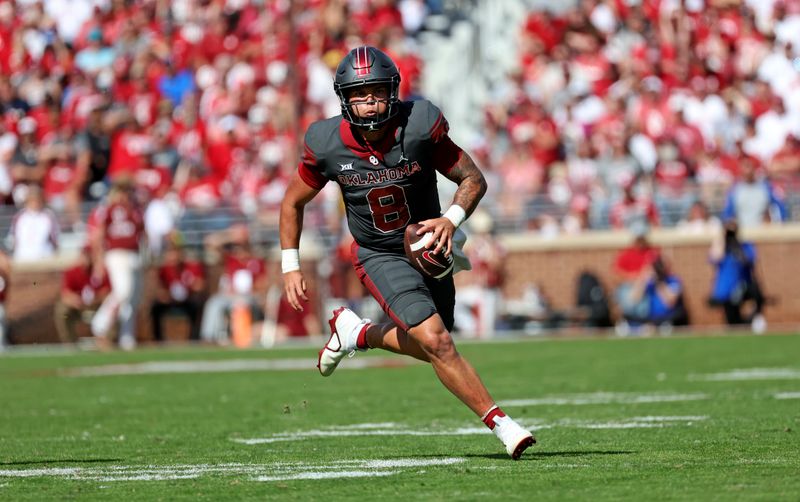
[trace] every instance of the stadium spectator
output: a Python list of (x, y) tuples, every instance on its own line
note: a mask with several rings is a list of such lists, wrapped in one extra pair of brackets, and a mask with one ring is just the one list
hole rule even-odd
[(63, 214), (66, 228), (70, 229), (80, 225), (81, 218), (80, 211), (80, 204), (83, 196), (79, 181), (74, 146), (73, 148), (74, 137), (69, 130), (64, 135), (42, 147), (42, 155), (46, 170), (43, 182), (44, 197), (47, 205), (55, 211)]
[(107, 204), (101, 207), (96, 217), (97, 221), (93, 245), (98, 261), (104, 264), (109, 275), (112, 291), (101, 305), (92, 322), (92, 332), (100, 344), (106, 344), (110, 341), (108, 337), (114, 324), (119, 323), (119, 346), (125, 350), (132, 350), (136, 345), (136, 309), (140, 300), (142, 282), (140, 248), (144, 240), (144, 234), (142, 214), (133, 198), (133, 185), (131, 180), (125, 177), (120, 177), (115, 181), (109, 194)]
[(0, 203), (4, 203), (5, 200), (9, 198), (13, 187), (11, 161), (15, 153), (18, 140), (16, 135), (6, 127), (6, 122), (0, 119)]
[(186, 163), (181, 165), (177, 174), (175, 184), (183, 211), (177, 225), (179, 230), (184, 234), (223, 231), (233, 223), (233, 210), (226, 206), (222, 183), (216, 178), (201, 164)]
[(84, 198), (88, 200), (97, 200), (106, 193), (105, 182), (109, 164), (111, 148), (111, 138), (104, 124), (104, 102), (98, 98), (86, 105), (89, 109), (85, 127), (78, 135), (76, 140), (78, 178)]
[[(730, 220), (725, 223), (724, 228), (714, 234), (709, 254), (709, 260), (715, 268), (715, 277), (709, 302), (713, 306), (722, 306), (728, 325), (740, 325), (750, 322), (753, 332), (762, 333), (766, 328), (766, 321), (763, 314), (764, 298), (756, 272), (757, 253), (754, 243), (740, 240), (738, 226), (735, 220)], [(744, 314), (743, 309), (747, 309), (748, 313)]]
[(153, 154), (155, 147), (153, 135), (146, 126), (146, 122), (151, 117), (140, 114), (138, 116), (125, 106), (109, 112), (106, 127), (111, 131), (110, 158), (106, 176), (111, 182), (120, 177), (132, 179), (137, 171), (145, 167), (149, 162), (149, 158)]
[(103, 31), (99, 28), (95, 28), (88, 34), (86, 47), (77, 52), (75, 56), (75, 64), (78, 69), (90, 75), (96, 75), (102, 70), (110, 68), (114, 61), (115, 57), (115, 52), (114, 48), (106, 45), (104, 40)]
[(678, 221), (677, 227), (682, 233), (694, 235), (713, 235), (717, 234), (721, 226), (721, 222), (717, 217), (710, 214), (706, 205), (700, 200), (693, 202), (689, 209), (682, 219)]
[(499, 242), (493, 230), (494, 225), (491, 215), (483, 211), (475, 211), (468, 221), (468, 227), (471, 232), (465, 252), (472, 266), (472, 270), (464, 274), (465, 282), (460, 284), (456, 294), (455, 325), (460, 333), (485, 338), (493, 336), (498, 316), (502, 310), (502, 288), (505, 278), (505, 268), (506, 250)]
[(231, 336), (231, 319), (232, 309), (240, 303), (248, 305), (253, 318), (263, 315), (262, 310), (268, 285), (267, 269), (265, 260), (254, 253), (250, 240), (250, 235), (246, 226), (236, 225), (228, 229), (208, 235), (204, 241), (208, 252), (222, 257), (223, 272), (216, 290), (206, 302), (203, 313), (200, 334), (202, 340), (228, 344)]
[(17, 145), (11, 160), (11, 173), (14, 184), (14, 201), (19, 205), (24, 204), (26, 192), (25, 188), (30, 185), (42, 183), (46, 171), (37, 139), (36, 140), (37, 123), (32, 117), (23, 117), (16, 126), (19, 137)]
[(723, 220), (735, 219), (740, 228), (759, 226), (767, 222), (777, 222), (784, 221), (787, 216), (786, 209), (782, 201), (776, 194), (770, 182), (757, 174), (756, 160), (749, 157), (744, 157), (740, 160), (741, 178), (728, 192), (722, 215)]
[(562, 232), (566, 235), (576, 235), (584, 232), (590, 229), (590, 200), (588, 196), (580, 194), (573, 196), (569, 206), (569, 210), (562, 220)]
[[(453, 328), (455, 287), (451, 276), (438, 280), (425, 277), (412, 267), (403, 250), (403, 231), (412, 221), (422, 224), (419, 234), (431, 231), (432, 252), (453, 253), (453, 236), (459, 224), (473, 212), (487, 188), (482, 174), (469, 156), (448, 137), (449, 126), (441, 111), (428, 101), (399, 101), (400, 75), (394, 62), (384, 53), (371, 46), (360, 46), (350, 51), (337, 68), (334, 87), (341, 102), (342, 115), (312, 124), (307, 130), (303, 158), (281, 204), (280, 229), (284, 291), (293, 308), (300, 311), (308, 301), (306, 281), (300, 267), (299, 247), (306, 206), (332, 180), (339, 184), (345, 204), (348, 224), (355, 241), (351, 251), (353, 263), (362, 281), (392, 320), (389, 324), (374, 324), (343, 306), (332, 313), (330, 338), (319, 354), (319, 373), (329, 376), (349, 352), (379, 347), (430, 362), (441, 383), (482, 419), (503, 443), (513, 460), (535, 442), (534, 437), (499, 409), (469, 363), (457, 353), (449, 331)], [(452, 207), (441, 216), (435, 169), (458, 185)], [(379, 164), (391, 179), (370, 181)]]
[(634, 239), (632, 244), (620, 250), (615, 257), (613, 269), (616, 285), (614, 296), (623, 316), (636, 317), (645, 317), (647, 304), (639, 298), (632, 297), (629, 293), (637, 281), (652, 267), (652, 263), (658, 258), (660, 251), (651, 245), (647, 237), (650, 228), (645, 224), (640, 222), (634, 225), (630, 231)]
[(644, 325), (650, 325), (657, 326), (662, 334), (668, 334), (673, 326), (679, 326), (688, 324), (688, 316), (683, 299), (683, 283), (670, 269), (662, 257), (658, 256), (648, 265), (643, 268), (639, 275), (619, 297), (621, 303), (623, 320), (617, 324), (617, 333), (624, 336), (631, 333), (635, 333)]
[(160, 256), (166, 239), (175, 229), (180, 208), (177, 196), (172, 190), (171, 185), (167, 182), (168, 172), (160, 168), (153, 168), (138, 171), (137, 176), (141, 189), (141, 198), (146, 201), (144, 215), (144, 226), (151, 255), (155, 257)]
[(285, 296), (281, 295), (278, 308), (276, 324), (276, 343), (281, 343), (293, 339), (303, 338), (311, 336), (317, 336), (323, 332), (322, 324), (317, 311), (313, 303), (309, 303), (307, 308), (302, 311), (298, 311), (292, 308)]
[(6, 310), (6, 304), (8, 296), (8, 291), (10, 286), (11, 264), (8, 255), (2, 250), (0, 250), (0, 352), (10, 343), (9, 336), (9, 323)]
[(610, 304), (606, 290), (600, 278), (593, 272), (589, 270), (584, 270), (579, 275), (576, 282), (576, 317), (579, 319), (583, 326), (595, 328), (604, 328), (612, 326)]
[(59, 247), (59, 225), (54, 212), (45, 206), (43, 192), (39, 185), (30, 185), (25, 188), (26, 193), (24, 207), (19, 210), (12, 221), (8, 236), (9, 246), (12, 250), (12, 256), (15, 261), (31, 261), (42, 260), (54, 256)]
[(658, 226), (660, 221), (659, 213), (655, 205), (649, 196), (638, 191), (637, 185), (634, 179), (623, 180), (622, 186), (623, 190), (622, 198), (613, 205), (610, 210), (609, 219), (611, 227), (615, 229), (626, 229), (631, 230), (635, 227), (639, 227)]
[(790, 193), (797, 192), (800, 184), (800, 134), (795, 135), (790, 135), (784, 145), (775, 155), (766, 167), (768, 179), (772, 182), (776, 189), (788, 194)]
[(258, 157), (252, 164), (241, 180), (240, 204), (243, 213), (255, 216), (262, 225), (273, 228), (277, 228), (280, 204), (288, 184), (288, 180), (280, 168), (281, 163), (284, 162), (283, 153), (279, 145), (273, 142), (262, 144), (259, 150)]
[(162, 319), (171, 312), (181, 312), (188, 318), (190, 326), (190, 340), (196, 341), (200, 340), (200, 321), (203, 308), (206, 283), (206, 275), (204, 266), (202, 262), (188, 258), (179, 234), (171, 233), (167, 238), (162, 260), (157, 269), (157, 288), (155, 292), (155, 298), (150, 309), (153, 333), (155, 341), (160, 342), (164, 341), (162, 326)]
[(681, 156), (679, 146), (671, 140), (665, 139), (660, 141), (657, 148), (658, 154), (658, 160), (655, 170), (655, 198), (662, 225), (673, 226), (689, 207), (694, 196), (689, 190), (689, 179), (692, 174), (690, 166), (691, 162), (690, 158)]
[(55, 302), (54, 315), (56, 330), (62, 343), (76, 343), (80, 335), (78, 327), (82, 322), (88, 328), (97, 310), (109, 293), (111, 288), (107, 272), (102, 264), (95, 261), (95, 257), (91, 246), (86, 246), (79, 254), (78, 262), (66, 269), (63, 274), (59, 299)]

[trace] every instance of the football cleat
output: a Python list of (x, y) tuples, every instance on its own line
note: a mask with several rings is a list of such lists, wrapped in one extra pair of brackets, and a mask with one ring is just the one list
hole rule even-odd
[(331, 336), (323, 348), (319, 351), (317, 368), (323, 376), (329, 376), (336, 368), (342, 359), (348, 354), (352, 355), (357, 349), (357, 338), (362, 328), (369, 323), (370, 319), (362, 319), (352, 311), (343, 306), (334, 311), (329, 323), (331, 331)]
[(495, 434), (504, 444), (508, 453), (513, 460), (518, 460), (524, 451), (529, 447), (536, 443), (536, 440), (532, 434), (523, 428), (508, 416), (503, 416), (494, 418), (495, 426), (492, 430)]

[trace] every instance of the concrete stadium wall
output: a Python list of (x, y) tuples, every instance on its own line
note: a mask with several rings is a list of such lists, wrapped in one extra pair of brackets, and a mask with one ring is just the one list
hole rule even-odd
[[(532, 234), (506, 236), (501, 240), (508, 249), (506, 295), (510, 297), (520, 296), (526, 284), (534, 283), (541, 287), (558, 310), (574, 306), (577, 278), (582, 270), (592, 271), (600, 277), (609, 292), (613, 290), (615, 283), (611, 271), (616, 252), (630, 243), (631, 238), (626, 232), (593, 232), (588, 234), (546, 241)], [(743, 237), (756, 242), (759, 256), (758, 269), (766, 294), (774, 300), (765, 313), (771, 328), (796, 329), (800, 328), (800, 287), (797, 274), (800, 263), (800, 224), (790, 224), (779, 227), (768, 227), (745, 233)], [(14, 266), (6, 309), (11, 325), (12, 343), (50, 343), (59, 341), (53, 323), (53, 306), (59, 294), (62, 271), (71, 260), (65, 259), (32, 266)], [(705, 305), (713, 278), (713, 270), (706, 259), (711, 235), (685, 235), (674, 229), (654, 230), (650, 238), (661, 250), (686, 285), (686, 298), (693, 326), (714, 326), (722, 324), (722, 313)], [(156, 275), (150, 270), (145, 277), (145, 294), (139, 310), (140, 340), (152, 339), (148, 311)], [(174, 319), (167, 328), (172, 338), (185, 339), (188, 335), (186, 324)], [(303, 266), (310, 281), (310, 291), (316, 290), (313, 280), (314, 262), (304, 262)], [(213, 267), (210, 272), (212, 285), (219, 271)]]

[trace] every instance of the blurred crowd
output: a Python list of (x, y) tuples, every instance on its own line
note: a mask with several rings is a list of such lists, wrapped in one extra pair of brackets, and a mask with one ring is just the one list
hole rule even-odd
[(313, 0), (288, 2), (279, 0), (92, 0), (74, 1), (50, 0), (0, 3), (0, 200), (23, 207), (31, 186), (41, 187), (45, 206), (65, 215), (64, 227), (82, 229), (86, 222), (82, 203), (102, 200), (114, 180), (124, 176), (133, 180), (139, 205), (151, 213), (146, 217), (148, 233), (155, 247), (172, 228), (220, 230), (242, 216), (273, 227), (287, 180), (296, 167), (298, 137), (310, 122), (339, 113), (339, 104), (331, 85), (334, 67), (352, 46), (367, 43), (385, 48), (397, 62), (403, 74), (403, 96), (415, 95), (422, 63), (411, 50), (410, 35), (419, 29), (430, 8), (426, 2), (415, 0)]
[[(529, 13), (519, 40), (520, 53), (517, 69), (493, 91), (486, 113), (486, 136), (476, 146), (495, 179), (493, 196), (499, 219), (524, 222), (548, 235), (577, 232), (586, 228), (623, 228), (639, 221), (671, 226), (700, 214), (692, 206), (699, 202), (711, 215), (743, 209), (756, 211), (755, 218), (748, 214), (745, 225), (786, 219), (786, 200), (800, 185), (800, 4), (795, 0), (584, 0), (558, 14), (544, 10)], [(733, 190), (739, 181), (747, 186)]]
[[(442, 12), (439, 1), (425, 0), (182, 0), (51, 0), (0, 2), (0, 199), (23, 208), (31, 185), (40, 187), (44, 205), (63, 215), (59, 229), (84, 229), (87, 206), (102, 199), (116, 177), (133, 179), (154, 251), (173, 228), (188, 232), (216, 231), (244, 218), (274, 230), (283, 190), (296, 165), (298, 137), (312, 121), (337, 114), (340, 105), (331, 87), (333, 70), (349, 47), (364, 43), (382, 47), (397, 63), (402, 74), (401, 97), (419, 97), (423, 63), (415, 35), (424, 29), (426, 15)], [(746, 209), (745, 224), (787, 219), (786, 199), (800, 184), (800, 3), (796, 0), (640, 0), (583, 0), (558, 12), (532, 11), (522, 25), (517, 66), (504, 84), (491, 89), (481, 138), (466, 146), (485, 168), (492, 188), (485, 202), (497, 220), (555, 235), (593, 228), (623, 228), (643, 219), (653, 225), (666, 225)]]

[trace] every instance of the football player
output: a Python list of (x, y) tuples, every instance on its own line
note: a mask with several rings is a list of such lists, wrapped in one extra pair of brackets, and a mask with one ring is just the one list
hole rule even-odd
[(143, 216), (133, 197), (133, 184), (129, 178), (122, 176), (116, 179), (108, 196), (107, 205), (101, 206), (96, 216), (98, 224), (92, 243), (97, 263), (104, 263), (110, 279), (111, 292), (100, 306), (92, 320), (91, 331), (101, 345), (107, 345), (109, 332), (115, 323), (119, 322), (119, 337), (118, 342), (121, 348), (128, 350), (135, 348), (136, 342), (136, 310), (142, 293), (142, 265), (139, 250), (145, 238)]
[[(400, 75), (394, 61), (375, 47), (363, 46), (351, 50), (337, 67), (333, 88), (341, 101), (341, 115), (313, 123), (306, 132), (303, 157), (281, 204), (280, 233), (284, 287), (288, 302), (299, 311), (307, 300), (307, 285), (299, 266), (299, 245), (305, 205), (331, 180), (340, 186), (346, 210), (347, 223), (354, 240), (351, 251), (353, 265), (362, 282), (392, 320), (387, 324), (376, 324), (343, 307), (333, 312), (330, 339), (319, 353), (318, 368), (323, 376), (331, 375), (344, 356), (354, 351), (378, 348), (410, 356), (430, 363), (441, 382), (492, 429), (513, 459), (518, 459), (524, 450), (536, 442), (531, 433), (502, 412), (492, 398), (472, 366), (457, 352), (449, 331), (453, 325), (455, 290), (451, 274), (440, 280), (428, 278), (412, 267), (404, 252), (404, 229), (413, 222), (423, 225), (418, 234), (433, 232), (433, 251), (451, 255), (454, 230), (473, 212), (486, 190), (486, 181), (473, 160), (448, 137), (448, 123), (439, 109), (427, 100), (407, 102), (398, 99)], [(452, 205), (442, 215), (437, 191), (436, 170), (458, 185)]]

